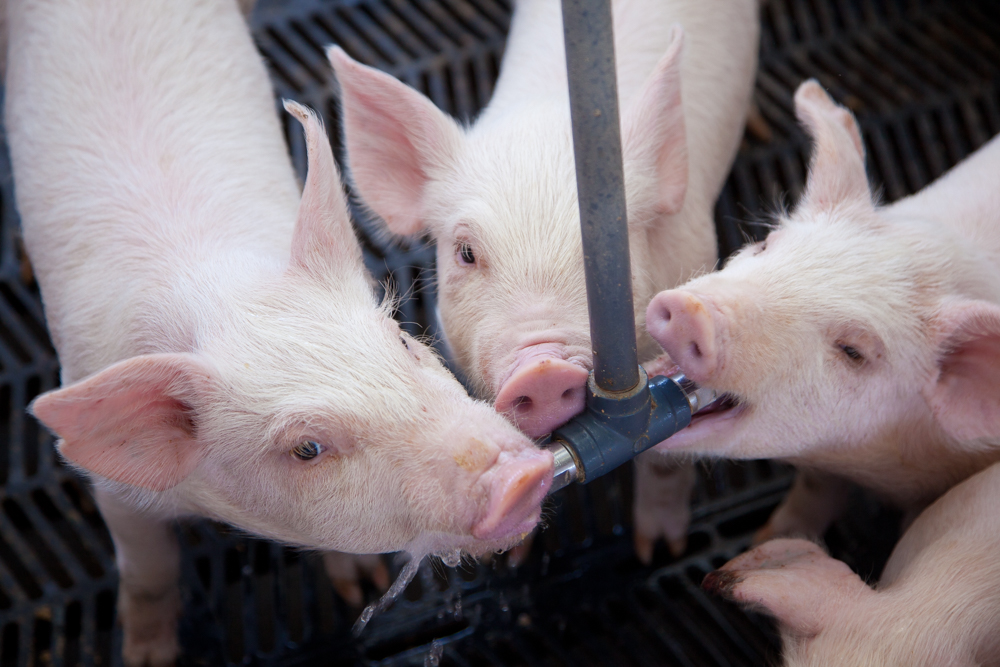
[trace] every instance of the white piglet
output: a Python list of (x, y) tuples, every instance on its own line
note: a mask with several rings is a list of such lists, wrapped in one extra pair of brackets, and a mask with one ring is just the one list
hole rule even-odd
[(824, 667), (830, 665), (866, 667), (997, 667), (1000, 663), (1000, 559), (1000, 521), (996, 509), (1000, 501), (1000, 463), (980, 472), (946, 493), (918, 517), (896, 546), (874, 591), (843, 563), (826, 555), (816, 544), (800, 539), (776, 539), (740, 556), (705, 578), (705, 588), (777, 617), (784, 645), (784, 664), (788, 667)]
[[(340, 88), (350, 178), (364, 203), (397, 235), (429, 234), (436, 240), (440, 322), (456, 361), (481, 395), (495, 400), (497, 409), (533, 437), (546, 434), (583, 410), (586, 379), (592, 366), (560, 4), (558, 0), (518, 0), (493, 99), (471, 126), (462, 127), (424, 96), (388, 75), (357, 63), (336, 47), (329, 52)], [(640, 325), (645, 306), (655, 293), (713, 267), (717, 258), (712, 209), (737, 150), (750, 100), (756, 64), (758, 25), (756, 0), (616, 0), (612, 2), (636, 316)], [(638, 496), (652, 503), (638, 510), (636, 539), (640, 555), (649, 560), (654, 539), (665, 535), (675, 551), (684, 547), (693, 470), (652, 455), (640, 477)], [(640, 329), (640, 360), (651, 360), (660, 350)]]
[(6, 90), (6, 126), (25, 241), (41, 287), (48, 323), (62, 366), (63, 388), (37, 397), (31, 411), (59, 437), (59, 453), (92, 474), (100, 507), (116, 545), (126, 664), (168, 664), (175, 658), (179, 555), (170, 519), (190, 515), (208, 516), (289, 544), (360, 553), (486, 551), (508, 547), (535, 526), (552, 472), (552, 459), (485, 404), (471, 400), (428, 348), (401, 332), (373, 291), (352, 229), (327, 137), (316, 117), (295, 103), (286, 107), (305, 126), (310, 170), (301, 199), (276, 115), (269, 80), (234, 0), (180, 0), (152, 5), (125, 0), (17, 0), (7, 3), (11, 43)]
[[(919, 193), (884, 208), (875, 204), (866, 178), (860, 131), (851, 113), (835, 104), (814, 80), (803, 84), (795, 95), (797, 113), (816, 143), (805, 192), (792, 215), (783, 216), (765, 241), (744, 248), (722, 270), (656, 296), (648, 308), (648, 330), (689, 377), (728, 396), (716, 411), (696, 418), (690, 427), (659, 446), (665, 450), (739, 458), (778, 457), (868, 486), (913, 514), (958, 482), (1000, 458), (1000, 139), (995, 139)], [(773, 518), (769, 533), (821, 535), (841, 504), (842, 485), (805, 477)]]

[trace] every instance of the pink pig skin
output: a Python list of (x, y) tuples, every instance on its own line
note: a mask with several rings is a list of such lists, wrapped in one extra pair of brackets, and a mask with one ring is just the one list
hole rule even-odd
[[(462, 549), (478, 553), (509, 547), (535, 526), (552, 473), (552, 460), (486, 404), (470, 399), (429, 348), (403, 334), (378, 301), (363, 267), (326, 135), (315, 116), (293, 102), (285, 106), (305, 127), (310, 171), (300, 198), (266, 73), (234, 0), (177, 0), (153, 4), (121, 0), (20, 0), (7, 3), (10, 40), (5, 109), (18, 208), (62, 369), (63, 388), (37, 397), (31, 411), (59, 437), (59, 450), (66, 460), (91, 474), (101, 509), (116, 544), (126, 665), (170, 665), (177, 653), (178, 547), (168, 521), (182, 516), (207, 516), (292, 545), (364, 553), (406, 549), (418, 555)], [(319, 442), (321, 452), (308, 461), (292, 454), (305, 441)]]
[(766, 241), (744, 248), (720, 271), (658, 295), (649, 306), (646, 323), (651, 334), (692, 379), (734, 397), (737, 406), (695, 419), (693, 425), (661, 445), (664, 450), (740, 458), (779, 457), (824, 474), (796, 487), (765, 533), (821, 535), (836, 512), (823, 507), (806, 507), (810, 502), (837, 505), (844, 487), (831, 474), (868, 486), (913, 515), (946, 490), (1000, 457), (1000, 139), (994, 139), (923, 191), (890, 206), (876, 207), (865, 176), (860, 132), (851, 113), (833, 103), (815, 81), (808, 81), (796, 92), (796, 112), (816, 142), (805, 193), (793, 214), (782, 217)]
[(839, 665), (893, 667), (995, 667), (1000, 664), (1000, 559), (1000, 519), (996, 510), (1000, 502), (1000, 464), (996, 464), (957, 485), (926, 509), (914, 522), (896, 546), (876, 587), (871, 589), (843, 563), (830, 558), (815, 544), (797, 538), (770, 541), (740, 556), (706, 577), (704, 587), (775, 616), (780, 624), (786, 667)]
[[(340, 88), (350, 178), (363, 201), (397, 235), (430, 234), (436, 241), (441, 324), (457, 362), (478, 391), (533, 438), (550, 432), (583, 409), (586, 378), (592, 362), (559, 0), (519, 0), (516, 4), (500, 74), (491, 101), (474, 123), (464, 128), (418, 92), (380, 71), (358, 64), (336, 47), (329, 52)], [(759, 29), (757, 0), (615, 0), (612, 4), (637, 323), (641, 325), (644, 307), (656, 292), (712, 268), (717, 260), (712, 210), (736, 152), (753, 86)], [(636, 540), (641, 558), (650, 559), (654, 540), (664, 535), (675, 550), (684, 548), (692, 470), (664, 477), (647, 470), (639, 473), (640, 495), (664, 502), (638, 509)], [(661, 352), (639, 326), (640, 360), (649, 360)], [(652, 453), (640, 458), (640, 465), (678, 468), (667, 456)]]

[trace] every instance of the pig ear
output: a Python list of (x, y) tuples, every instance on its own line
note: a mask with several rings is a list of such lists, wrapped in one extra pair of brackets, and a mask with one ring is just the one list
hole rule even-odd
[(33, 415), (60, 438), (59, 451), (69, 461), (105, 478), (155, 491), (163, 491), (177, 485), (199, 464), (205, 450), (198, 436), (199, 409), (205, 404), (213, 380), (211, 371), (192, 354), (150, 354), (122, 361), (84, 380), (38, 397), (29, 408)]
[(850, 600), (856, 603), (857, 599), (874, 593), (846, 564), (830, 557), (817, 545), (802, 539), (778, 539), (766, 543), (732, 560), (721, 568), (706, 575), (702, 585), (706, 590), (767, 613), (775, 617), (786, 630), (803, 637), (813, 637), (830, 622), (832, 614), (838, 607), (838, 600)]
[(317, 115), (302, 105), (286, 100), (284, 104), (286, 110), (302, 124), (305, 133), (308, 158), (308, 172), (301, 199), (296, 226), (293, 235), (291, 265), (313, 274), (323, 274), (335, 267), (347, 266), (353, 269), (362, 266), (361, 251), (352, 227), (340, 178), (326, 133)]
[(846, 109), (834, 103), (817, 81), (810, 79), (799, 86), (794, 98), (796, 114), (814, 141), (813, 153), (802, 206), (808, 211), (816, 212), (828, 210), (844, 203), (866, 202), (869, 207), (873, 205), (864, 165), (864, 151), (859, 127), (853, 115)]
[(459, 126), (423, 95), (388, 74), (356, 62), (339, 47), (332, 47), (327, 53), (340, 86), (344, 133), (349, 165), (349, 176), (358, 193), (372, 211), (382, 218), (393, 233), (407, 235), (418, 233), (424, 228), (424, 201), (427, 186), (434, 172), (447, 164), (455, 153), (461, 134)]
[(686, 132), (681, 94), (681, 65), (683, 57), (684, 33), (680, 25), (674, 25), (671, 30), (669, 47), (646, 82), (636, 101), (625, 113), (622, 120), (623, 154), (628, 162), (638, 166), (638, 173), (651, 173), (655, 179), (656, 211), (660, 214), (673, 214), (680, 210), (683, 204), (688, 184), (688, 160)]
[(967, 301), (946, 306), (938, 316), (939, 340), (938, 376), (925, 392), (925, 397), (937, 421), (950, 436), (963, 441), (981, 438), (1000, 439), (1000, 306), (980, 301)]

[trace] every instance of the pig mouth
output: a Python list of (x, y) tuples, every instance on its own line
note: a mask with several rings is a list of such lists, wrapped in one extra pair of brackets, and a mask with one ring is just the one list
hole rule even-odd
[(735, 395), (731, 393), (722, 393), (716, 400), (706, 407), (695, 414), (692, 419), (692, 424), (711, 415), (715, 415), (736, 409), (741, 405), (739, 398)]
[(735, 394), (722, 393), (716, 401), (694, 415), (689, 426), (683, 429), (658, 446), (662, 450), (693, 450), (704, 451), (722, 449), (725, 443), (731, 438), (731, 434), (748, 411), (748, 405)]

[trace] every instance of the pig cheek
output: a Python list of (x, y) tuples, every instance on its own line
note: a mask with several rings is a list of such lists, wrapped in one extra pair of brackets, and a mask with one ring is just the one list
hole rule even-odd
[(463, 535), (467, 534), (481, 507), (485, 505), (485, 490), (480, 483), (481, 472), (470, 472), (469, 468), (477, 467), (479, 460), (455, 451), (454, 456), (435, 458), (427, 462), (414, 476), (404, 481), (408, 503), (414, 514), (414, 519), (424, 531)]
[(485, 356), (481, 353), (481, 340), (490, 333), (487, 324), (489, 309), (489, 293), (484, 280), (477, 276), (457, 284), (441, 284), (441, 321), (456, 359), (462, 370), (479, 389), (483, 390), (487, 384), (487, 377), (480, 363)]

